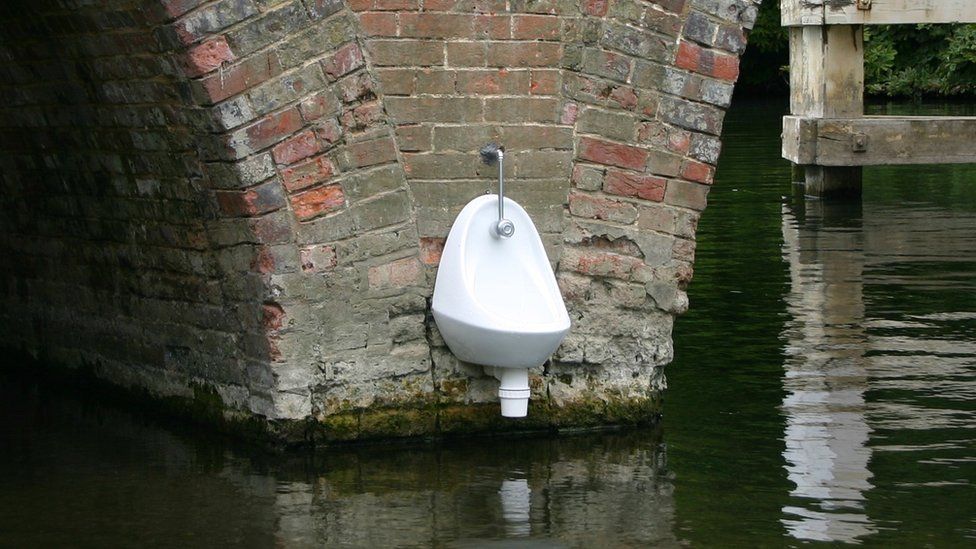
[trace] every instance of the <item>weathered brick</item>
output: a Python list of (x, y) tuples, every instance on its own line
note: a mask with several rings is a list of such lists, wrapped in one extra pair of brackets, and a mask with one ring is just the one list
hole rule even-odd
[(276, 163), (280, 165), (287, 165), (309, 157), (322, 150), (312, 131), (305, 131), (275, 146), (272, 151)]
[(688, 15), (683, 28), (683, 35), (689, 39), (707, 46), (713, 46), (715, 37), (718, 30), (718, 25), (699, 12), (695, 11), (691, 11)]
[(217, 69), (223, 64), (233, 62), (236, 58), (226, 41), (221, 35), (216, 38), (204, 42), (191, 48), (187, 54), (186, 67), (188, 76), (193, 77), (199, 76)]
[(529, 93), (533, 95), (554, 95), (558, 93), (560, 85), (560, 72), (557, 70), (549, 70), (541, 69), (541, 70), (531, 70), (531, 81), (529, 89)]
[(652, 61), (668, 61), (671, 56), (673, 39), (669, 39), (658, 34), (623, 25), (607, 24), (600, 42), (602, 46), (617, 50), (626, 54)]
[(557, 117), (558, 100), (554, 98), (528, 97), (519, 97), (515, 98), (489, 98), (485, 100), (485, 120), (491, 122), (554, 122)]
[(421, 285), (425, 280), (422, 266), (417, 258), (410, 257), (396, 260), (382, 265), (370, 267), (367, 276), (370, 290), (382, 290)]
[(467, 122), (480, 121), (482, 117), (481, 99), (471, 98), (427, 97), (386, 97), (386, 104), (387, 111), (397, 124), (410, 124), (428, 122)]
[(667, 180), (652, 176), (628, 173), (615, 170), (609, 170), (604, 185), (604, 191), (609, 194), (639, 198), (660, 203), (664, 198)]
[(374, 126), (384, 120), (383, 105), (378, 101), (374, 101), (356, 107), (343, 113), (340, 118), (341, 124), (346, 131), (360, 131)]
[(704, 210), (707, 203), (707, 197), (710, 186), (697, 183), (675, 180), (669, 180), (667, 186), (665, 194), (665, 203), (672, 205), (684, 207), (699, 211)]
[(281, 73), (282, 69), (275, 52), (253, 56), (229, 67), (221, 67), (215, 74), (211, 74), (203, 78), (199, 84), (210, 103), (215, 103), (226, 99), (261, 83), (276, 75)]
[(225, 139), (226, 146), (224, 152), (227, 158), (239, 158), (268, 147), (284, 139), (299, 129), (302, 125), (301, 115), (295, 107), (282, 112), (266, 116), (254, 124), (230, 133)]
[(327, 76), (333, 81), (364, 65), (364, 60), (362, 52), (358, 45), (354, 42), (345, 45), (339, 49), (336, 53), (326, 58), (322, 62), (322, 66)]
[(456, 89), (458, 93), (478, 95), (515, 95), (528, 93), (530, 86), (530, 75), (528, 71), (512, 71), (505, 69), (489, 69), (485, 70), (474, 70), (462, 71), (457, 74)]
[(341, 104), (338, 98), (331, 90), (323, 90), (303, 99), (299, 105), (299, 109), (303, 118), (307, 122), (317, 120), (325, 116), (333, 115), (339, 111)]
[(285, 205), (285, 197), (280, 184), (275, 179), (242, 191), (216, 191), (216, 197), (219, 208), (224, 215), (233, 217), (252, 216), (263, 214), (279, 209)]
[(326, 18), (336, 13), (342, 9), (343, 5), (343, 0), (305, 0), (305, 3), (308, 9), (309, 14), (312, 20), (317, 20)]
[(682, 165), (681, 172), (681, 177), (687, 180), (707, 184), (712, 184), (714, 175), (714, 169), (712, 166), (702, 163), (689, 160)]
[(587, 73), (622, 82), (626, 82), (630, 74), (631, 66), (630, 58), (625, 56), (602, 50), (595, 48), (585, 48), (583, 52), (583, 71)]
[(335, 89), (338, 93), (339, 98), (345, 103), (350, 103), (374, 97), (374, 84), (368, 72), (362, 71), (350, 75), (343, 78), (337, 82)]
[(282, 181), (284, 185), (289, 192), (294, 192), (331, 179), (336, 174), (336, 168), (330, 159), (327, 156), (323, 155), (314, 159), (291, 166), (281, 170)]
[[(229, 44), (238, 55), (245, 56), (270, 44), (302, 29), (308, 20), (305, 10), (301, 3), (296, 1), (284, 5), (280, 8), (265, 14), (230, 31), (226, 35)], [(245, 17), (239, 17), (232, 22), (244, 21)], [(234, 0), (240, 3), (244, 3), (239, 0)]]
[(697, 103), (674, 97), (665, 96), (660, 98), (659, 116), (663, 121), (691, 130), (698, 131), (718, 136), (721, 132), (724, 113), (719, 109), (705, 104)]
[(400, 27), (400, 35), (407, 38), (471, 38), (474, 33), (475, 25), (475, 16), (466, 14), (432, 13), (427, 12), (417, 13), (405, 13), (399, 13)]
[(574, 165), (571, 181), (575, 187), (582, 190), (594, 191), (602, 189), (603, 185), (605, 170), (601, 168), (579, 164)]
[(342, 150), (338, 156), (341, 168), (346, 169), (360, 168), (393, 161), (397, 158), (393, 139), (389, 137), (383, 137), (378, 139), (356, 143), (349, 144)]
[(386, 95), (412, 95), (415, 90), (416, 69), (385, 68), (381, 68), (376, 70), (377, 77), (381, 91)]
[(602, 17), (607, 14), (609, 0), (583, 0), (582, 5), (582, 12), (588, 15), (598, 17)]
[(359, 15), (360, 24), (365, 34), (371, 37), (395, 37), (398, 33), (396, 14), (385, 12), (368, 12)]
[(454, 67), (482, 67), (486, 66), (487, 54), (487, 44), (483, 42), (452, 42), (448, 41), (446, 45), (446, 57), (448, 65)]
[(442, 254), (446, 239), (442, 237), (422, 237), (419, 242), (420, 252), (420, 258), (422, 262), (427, 265), (438, 265)]
[(565, 251), (560, 266), (563, 268), (593, 277), (605, 277), (628, 280), (639, 278), (641, 274), (636, 274), (646, 269), (642, 260), (638, 258), (597, 249), (588, 249), (570, 248)]
[(421, 94), (449, 94), (455, 92), (455, 72), (450, 70), (427, 68), (417, 69), (415, 92)]
[(401, 151), (413, 152), (430, 150), (432, 146), (432, 128), (429, 126), (419, 125), (398, 126), (396, 129), (397, 143)]
[(276, 110), (300, 97), (323, 87), (325, 82), (321, 69), (318, 65), (310, 65), (302, 69), (279, 77), (252, 90), (248, 96), (255, 111), (260, 115)]
[(342, 208), (346, 204), (341, 185), (334, 184), (315, 188), (302, 193), (291, 195), (289, 199), (296, 217), (303, 221), (311, 219)]
[(587, 137), (582, 137), (579, 144), (579, 158), (601, 164), (620, 167), (635, 170), (643, 170), (648, 158), (648, 151), (632, 146), (595, 139)]
[(635, 136), (637, 119), (633, 114), (609, 111), (589, 107), (584, 108), (578, 119), (577, 130), (584, 133), (591, 133), (626, 142), (633, 141)]
[(299, 249), (301, 268), (303, 272), (319, 273), (331, 270), (336, 266), (337, 262), (336, 252), (334, 247), (329, 245), (315, 245)]
[[(371, 53), (373, 62), (378, 66), (395, 66), (400, 67), (441, 65), (444, 61), (444, 48), (443, 44), (433, 41), (407, 40), (372, 40), (367, 46)], [(450, 53), (451, 42), (447, 45)]]
[(631, 204), (610, 199), (575, 192), (570, 194), (569, 201), (570, 213), (575, 216), (590, 219), (595, 219), (626, 224), (632, 223), (637, 220), (638, 210)]
[(488, 47), (491, 54), (487, 56), (487, 65), (495, 67), (553, 67), (558, 64), (562, 55), (562, 45), (558, 43), (544, 42), (493, 42)]
[(517, 15), (513, 17), (512, 38), (519, 40), (554, 40), (558, 39), (560, 35), (561, 21), (559, 17), (544, 15)]
[(227, 27), (258, 13), (255, 7), (249, 0), (221, 0), (189, 15), (179, 20), (175, 25), (175, 29), (181, 41), (188, 44), (219, 31)]

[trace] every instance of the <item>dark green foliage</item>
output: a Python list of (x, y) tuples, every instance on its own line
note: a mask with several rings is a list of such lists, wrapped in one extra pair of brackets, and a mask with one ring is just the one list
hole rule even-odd
[[(908, 25), (867, 27), (865, 59), (866, 91), (868, 95), (887, 97), (958, 96), (976, 95), (976, 25), (961, 25)], [(748, 93), (776, 91), (785, 92), (788, 88), (787, 73), (789, 60), (787, 31), (780, 26), (779, 1), (767, 0), (762, 6), (757, 24), (749, 38), (749, 47), (742, 60), (741, 87)]]

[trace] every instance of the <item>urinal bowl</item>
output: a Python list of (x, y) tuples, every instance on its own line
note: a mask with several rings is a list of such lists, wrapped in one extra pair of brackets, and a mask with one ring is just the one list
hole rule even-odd
[(571, 324), (538, 232), (525, 210), (511, 199), (505, 199), (506, 211), (518, 229), (511, 238), (502, 238), (490, 230), (497, 221), (497, 195), (486, 195), (471, 201), (456, 219), (444, 248), (432, 302), (432, 312), (439, 330), (453, 353), (462, 361), (482, 365), (500, 381), (499, 395), (504, 417), (525, 417), (529, 397), (528, 368), (540, 366), (551, 356), (568, 332)]

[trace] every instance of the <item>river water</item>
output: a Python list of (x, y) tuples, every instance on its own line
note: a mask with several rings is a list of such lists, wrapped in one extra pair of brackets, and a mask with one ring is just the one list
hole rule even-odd
[[(439, 444), (373, 446), (286, 456), (269, 454), (22, 380), (0, 380), (0, 546), (344, 546), (539, 547), (804, 546), (822, 542), (876, 546), (976, 546), (976, 167), (875, 168), (867, 171), (863, 204), (823, 204), (794, 194), (787, 164), (779, 158), (779, 105), (737, 104), (727, 117), (724, 152), (709, 206), (701, 222), (691, 311), (676, 324), (676, 360), (670, 367), (664, 419), (660, 428), (562, 437), (485, 438)], [(935, 111), (974, 115), (972, 107), (940, 107)], [(899, 106), (874, 111), (906, 111)]]

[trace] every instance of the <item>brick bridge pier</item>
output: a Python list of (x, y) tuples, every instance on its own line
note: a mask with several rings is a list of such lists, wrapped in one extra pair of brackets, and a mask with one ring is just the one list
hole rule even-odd
[[(87, 369), (101, 379), (161, 400), (217, 407), (217, 420), (258, 422), (272, 436), (323, 441), (517, 428), (557, 428), (654, 420), (659, 409), (664, 367), (672, 358), (672, 320), (688, 307), (685, 289), (692, 276), (696, 228), (718, 160), (722, 122), (759, 0), (7, 0), (0, 9), (0, 251), (0, 346), (46, 364)], [(430, 317), (429, 302), (443, 240), (462, 205), (492, 187), (492, 169), (479, 164), (476, 150), (490, 139), (506, 144), (511, 195), (529, 210), (544, 239), (575, 326), (551, 362), (533, 371), (530, 415), (516, 423), (498, 418), (495, 380), (450, 355)]]

